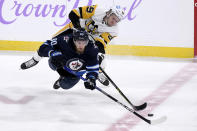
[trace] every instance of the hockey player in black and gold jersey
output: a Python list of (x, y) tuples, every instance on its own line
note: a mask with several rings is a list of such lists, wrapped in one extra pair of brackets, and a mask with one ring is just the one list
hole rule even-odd
[(64, 28), (57, 32), (54, 36), (61, 35), (63, 35), (70, 31), (70, 29), (74, 29), (73, 28), (77, 29), (81, 28), (85, 28), (88, 33), (92, 36), (95, 41), (95, 43), (98, 47), (101, 53), (105, 53), (105, 49), (107, 44), (109, 44), (112, 39), (117, 36), (117, 23), (123, 19), (124, 11), (124, 10), (119, 7), (114, 7), (107, 11), (103, 11), (100, 7), (99, 9), (97, 4), (92, 6), (88, 6), (80, 7), (76, 9), (73, 9), (69, 14), (69, 19), (72, 21), (64, 27)]
[[(120, 8), (120, 6), (115, 6), (111, 8), (108, 10), (102, 10), (104, 9), (98, 7), (98, 5), (94, 5), (90, 6), (85, 6), (74, 9), (69, 13), (69, 19), (72, 21), (64, 27), (53, 36), (54, 37), (55, 37), (68, 34), (74, 31), (73, 30), (73, 29), (77, 29), (83, 28), (87, 31), (94, 42), (94, 44), (98, 47), (99, 51), (99, 63), (102, 68), (104, 68), (105, 49), (112, 39), (117, 36), (117, 24), (123, 19), (124, 15), (124, 9)], [(99, 79), (98, 79), (101, 83), (105, 85), (109, 85), (109, 82), (105, 76), (101, 73), (99, 73)], [(33, 66), (38, 63), (41, 58), (37, 52), (32, 58), (35, 62), (36, 63), (32, 64)]]

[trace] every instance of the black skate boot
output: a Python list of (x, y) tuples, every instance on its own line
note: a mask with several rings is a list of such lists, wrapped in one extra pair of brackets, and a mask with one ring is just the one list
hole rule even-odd
[(21, 69), (25, 70), (26, 69), (30, 68), (36, 65), (39, 61), (37, 61), (33, 58), (31, 58), (31, 59), (21, 64)]
[(60, 86), (60, 80), (63, 78), (61, 77), (54, 83), (53, 87), (54, 89), (58, 89), (62, 86)]
[(107, 86), (109, 85), (109, 81), (102, 72), (99, 72), (98, 79), (99, 82), (104, 85)]

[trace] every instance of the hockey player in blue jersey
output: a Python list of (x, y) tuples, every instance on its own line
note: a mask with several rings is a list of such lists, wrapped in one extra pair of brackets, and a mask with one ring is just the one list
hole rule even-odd
[[(99, 69), (98, 54), (98, 50), (90, 40), (89, 41), (88, 35), (86, 31), (82, 29), (81, 29), (69, 34), (64, 36), (59, 36), (47, 41), (43, 44), (40, 47), (38, 51), (39, 55), (43, 57), (49, 57), (49, 64), (50, 68), (58, 72), (60, 76), (60, 78), (54, 83), (53, 88), (56, 89), (60, 88), (60, 87), (64, 89), (69, 89), (79, 82), (81, 76), (85, 73), (86, 73), (86, 77), (87, 81), (85, 82), (84, 83), (85, 88), (93, 90), (95, 88), (96, 84), (96, 80), (98, 76)], [(21, 66), (22, 69), (27, 69), (27, 65), (24, 62)]]
[[(67, 34), (73, 29), (84, 28), (89, 34), (94, 41), (94, 44), (98, 47), (99, 51), (99, 64), (101, 68), (105, 69), (105, 63), (106, 59), (105, 58), (106, 48), (111, 42), (111, 40), (115, 38), (118, 34), (118, 22), (119, 24), (121, 20), (123, 20), (125, 12), (124, 8), (121, 7), (116, 5), (117, 6), (113, 6), (109, 9), (105, 9), (101, 7), (103, 6), (94, 5), (90, 5), (92, 6), (85, 6), (76, 8), (70, 11), (69, 15), (68, 15), (71, 22), (69, 23), (55, 34), (52, 36), (55, 37)], [(21, 69), (23, 69), (30, 68), (34, 66), (41, 60), (42, 56), (40, 56), (38, 52), (37, 53), (36, 51), (31, 60), (30, 60), (25, 63), (27, 66)], [(101, 70), (98, 77), (99, 82), (106, 86), (110, 85), (109, 84), (109, 81), (103, 73)]]

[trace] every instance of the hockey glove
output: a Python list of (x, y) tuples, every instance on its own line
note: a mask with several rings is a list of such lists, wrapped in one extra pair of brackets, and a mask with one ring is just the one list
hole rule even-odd
[(62, 66), (63, 57), (61, 52), (57, 51), (51, 51), (49, 54), (50, 60), (51, 58), (51, 63), (55, 66), (57, 67), (55, 68), (61, 68)]
[(87, 79), (88, 80), (84, 82), (84, 85), (86, 89), (94, 90), (96, 85), (96, 79), (93, 77), (91, 77)]
[(102, 62), (105, 58), (105, 54), (101, 53), (98, 53), (99, 63), (100, 66)]

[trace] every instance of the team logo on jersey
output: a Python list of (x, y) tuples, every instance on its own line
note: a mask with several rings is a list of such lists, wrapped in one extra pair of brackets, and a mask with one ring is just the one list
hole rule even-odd
[(67, 62), (67, 67), (74, 71), (78, 71), (79, 70), (83, 67), (84, 63), (84, 61), (80, 59), (75, 58), (70, 60)]
[(86, 20), (85, 23), (86, 28), (88, 33), (94, 34), (98, 34), (98, 25), (95, 25), (95, 22), (92, 20)]

